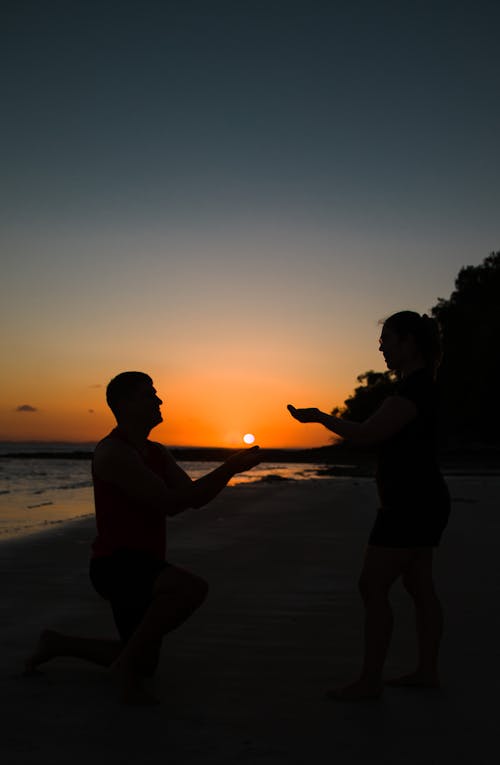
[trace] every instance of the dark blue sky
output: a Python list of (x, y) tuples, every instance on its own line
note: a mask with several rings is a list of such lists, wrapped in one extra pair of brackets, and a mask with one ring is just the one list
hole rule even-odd
[(6, 3), (2, 14), (4, 177), (8, 207), (23, 208), (36, 217), (55, 211), (73, 216), (98, 214), (104, 204), (111, 210), (127, 208), (153, 215), (160, 209), (176, 215), (195, 203), (209, 209), (265, 206), (310, 208), (312, 216), (329, 217), (332, 205), (348, 216), (364, 209), (376, 215), (400, 206), (432, 217), (432, 207), (438, 204), (446, 215), (462, 217), (470, 208), (487, 219), (497, 206), (498, 142), (500, 116), (498, 39), (500, 8), (496, 2), (188, 2), (16, 2)]
[(4, 1), (0, 17), (2, 170), (0, 181), (3, 315), (12, 328), (4, 353), (13, 390), (22, 358), (25, 374), (37, 375), (36, 359), (56, 358), (59, 374), (85, 364), (95, 384), (130, 363), (151, 365), (169, 349), (161, 372), (207, 368), (212, 357), (242, 368), (275, 372), (276, 388), (293, 378), (305, 390), (320, 390), (319, 406), (333, 406), (352, 389), (357, 373), (380, 365), (376, 341), (379, 319), (400, 308), (427, 311), (440, 296), (448, 298), (460, 267), (477, 263), (500, 246), (500, 58), (498, 54), (500, 6), (499, 2), (329, 2), (299, 1), (234, 2), (109, 2)]

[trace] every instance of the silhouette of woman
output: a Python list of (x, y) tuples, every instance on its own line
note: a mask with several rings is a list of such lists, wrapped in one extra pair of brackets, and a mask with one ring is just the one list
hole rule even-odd
[(290, 414), (301, 423), (318, 423), (354, 444), (374, 444), (377, 449), (377, 468), (376, 477), (380, 506), (370, 537), (359, 582), (359, 587), (365, 610), (363, 665), (358, 679), (347, 686), (329, 691), (328, 697), (342, 700), (360, 700), (380, 697), (383, 685), (382, 672), (392, 633), (393, 617), (388, 595), (392, 585), (400, 577), (415, 606), (418, 647), (417, 669), (410, 674), (387, 681), (387, 684), (439, 688), (438, 655), (443, 623), (442, 609), (433, 581), (433, 548), (437, 547), (448, 520), (450, 505), (449, 493), (436, 461), (435, 450), (437, 414), (437, 399), (435, 376), (441, 357), (439, 330), (435, 320), (411, 311), (402, 311), (391, 316), (384, 322), (380, 339), (380, 348), (388, 368), (399, 373), (394, 395), (388, 396), (378, 410), (362, 424), (337, 418), (315, 408), (297, 409), (289, 404)]

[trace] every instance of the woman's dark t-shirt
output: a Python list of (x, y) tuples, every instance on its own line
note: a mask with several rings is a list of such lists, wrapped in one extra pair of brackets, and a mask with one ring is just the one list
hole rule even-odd
[(405, 540), (404, 546), (415, 544), (437, 544), (449, 514), (449, 494), (438, 465), (436, 451), (438, 412), (438, 397), (435, 383), (430, 372), (425, 369), (419, 369), (398, 382), (395, 394), (411, 401), (416, 406), (417, 416), (396, 434), (381, 444), (378, 450), (376, 479), (381, 505), (377, 522), (398, 528), (397, 537)]

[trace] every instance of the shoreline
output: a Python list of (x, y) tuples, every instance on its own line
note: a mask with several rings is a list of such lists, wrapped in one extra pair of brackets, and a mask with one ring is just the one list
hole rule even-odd
[[(322, 463), (326, 465), (361, 465), (367, 468), (375, 465), (376, 457), (374, 451), (367, 449), (357, 449), (345, 444), (307, 448), (271, 448), (261, 447), (262, 461), (266, 462), (305, 463)], [(437, 452), (438, 463), (444, 468), (473, 469), (483, 466), (494, 468), (500, 466), (500, 446), (477, 445), (458, 447), (440, 447)], [(64, 449), (43, 448), (42, 442), (34, 442), (38, 448), (34, 451), (28, 450), (20, 451), (13, 449), (0, 454), (0, 459), (57, 459), (90, 460), (93, 454), (93, 448), (79, 448), (79, 444), (66, 444)], [(232, 448), (224, 447), (178, 447), (164, 444), (177, 461), (188, 461), (213, 462), (222, 461), (239, 450), (239, 447)], [(14, 446), (14, 442), (3, 442), (3, 447)], [(26, 446), (30, 442), (19, 442)]]
[[(327, 456), (301, 452), (292, 456), (276, 450), (262, 450), (262, 459), (260, 465), (271, 464), (278, 462), (286, 464), (318, 464), (316, 476), (375, 477), (376, 462), (374, 456), (359, 455), (351, 453), (347, 455), (331, 455)], [(442, 456), (438, 461), (440, 469), (445, 478), (457, 475), (486, 476), (500, 475), (500, 460), (495, 454), (460, 457)], [(12, 453), (0, 454), (0, 465), (2, 460), (84, 460), (91, 461), (93, 452), (76, 452), (56, 452)], [(171, 451), (177, 462), (219, 463), (237, 450), (221, 450), (217, 453), (212, 450), (181, 452)]]
[[(287, 477), (271, 473), (262, 477), (227, 486), (224, 492), (237, 490), (242, 497), (245, 489), (256, 491), (282, 487), (297, 484), (315, 484), (319, 483), (334, 484), (340, 480), (347, 481), (352, 480), (365, 481), (375, 489), (375, 477), (373, 473), (362, 468), (353, 466), (349, 470), (347, 466), (336, 465), (319, 467), (313, 475), (301, 478)], [(49, 505), (51, 514), (58, 507), (74, 507), (79, 509), (78, 514), (67, 517), (44, 518), (37, 523), (21, 525), (22, 520), (12, 520), (12, 528), (0, 531), (0, 545), (46, 534), (55, 533), (76, 522), (94, 518), (93, 498), (84, 499), (78, 496), (68, 503), (51, 501), (42, 504)], [(500, 477), (500, 470), (468, 470), (442, 471), (446, 482), (455, 479), (494, 479)], [(91, 483), (85, 490), (91, 489)]]
[[(52, 533), (58, 533), (68, 525), (94, 518), (93, 496), (83, 497), (75, 497), (64, 496), (64, 501), (60, 499), (40, 504), (40, 509), (45, 503), (49, 508), (49, 516), (32, 523), (23, 523), (22, 515), (11, 520), (11, 528), (5, 528), (0, 530), (0, 545), (7, 544), (13, 541), (26, 539)], [(270, 491), (274, 488), (278, 489), (301, 484), (312, 485), (322, 483), (333, 485), (339, 481), (344, 482), (354, 481), (365, 482), (376, 490), (375, 477), (373, 473), (360, 467), (347, 468), (347, 466), (336, 465), (320, 467), (310, 476), (298, 478), (278, 475), (272, 472), (259, 478), (227, 486), (224, 493), (237, 491), (242, 498), (245, 491)], [(470, 469), (466, 470), (461, 469), (442, 471), (445, 479), (448, 483), (456, 479), (486, 480), (500, 477), (500, 469)], [(68, 517), (50, 516), (54, 511), (58, 512), (62, 508)], [(82, 492), (88, 493), (92, 487), (90, 483)], [(70, 513), (75, 511), (76, 515), (68, 515), (68, 507)]]

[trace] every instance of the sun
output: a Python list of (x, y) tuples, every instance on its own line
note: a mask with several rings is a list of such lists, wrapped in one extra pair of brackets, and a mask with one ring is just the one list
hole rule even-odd
[(247, 444), (251, 444), (255, 441), (255, 437), (253, 434), (249, 433), (248, 433), (243, 436), (243, 441)]

